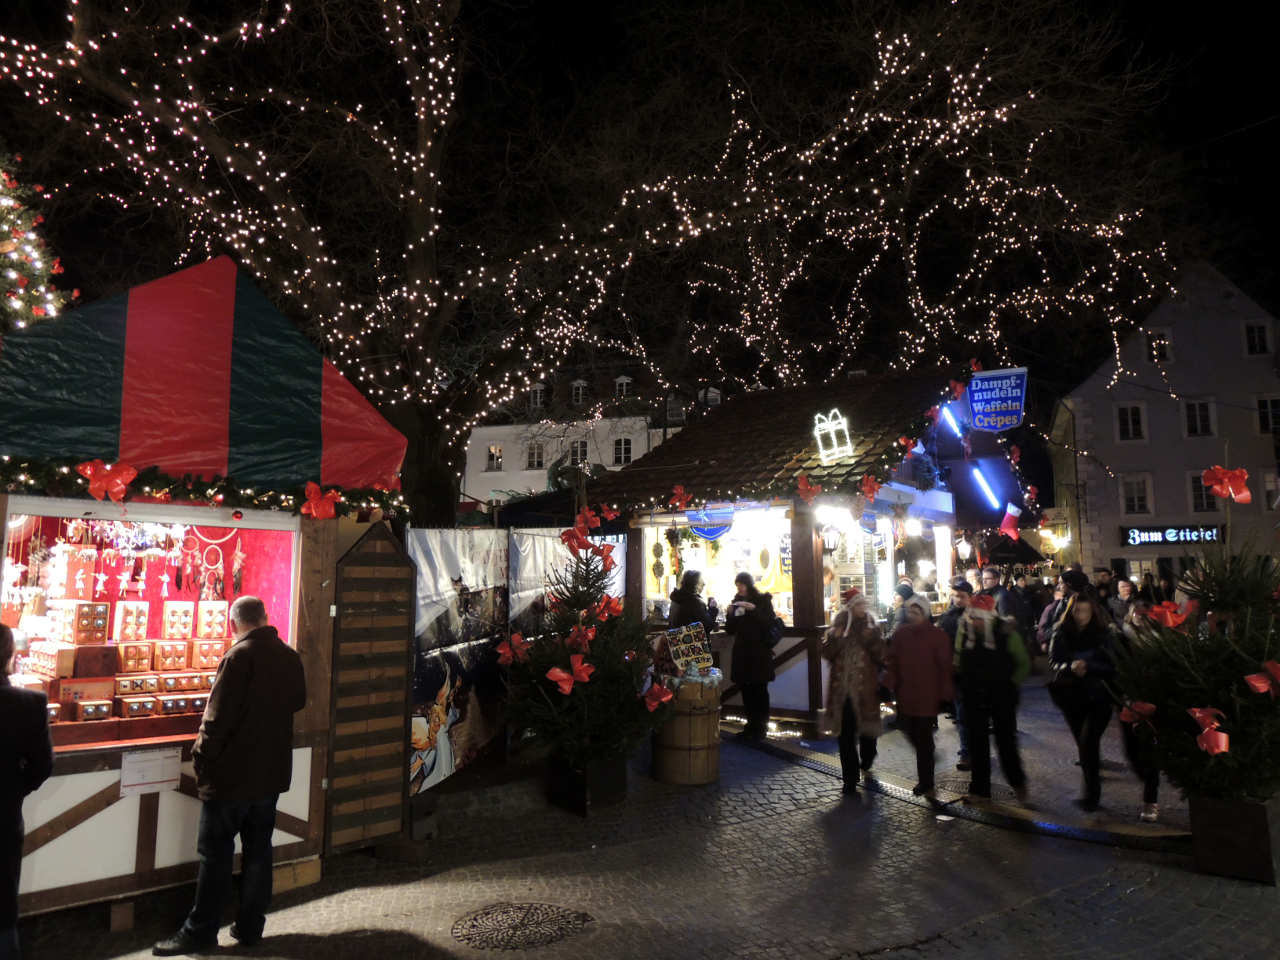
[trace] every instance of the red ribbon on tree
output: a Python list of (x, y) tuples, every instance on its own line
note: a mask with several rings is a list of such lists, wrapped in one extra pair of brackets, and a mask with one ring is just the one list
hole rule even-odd
[(512, 633), (509, 640), (498, 645), (497, 649), (499, 654), (498, 662), (505, 666), (510, 665), (515, 660), (522, 662), (527, 662), (529, 657), (529, 649), (532, 645), (532, 641), (525, 641), (520, 633)]
[(342, 498), (339, 490), (333, 489), (322, 492), (321, 486), (314, 482), (307, 482), (305, 489), (306, 503), (302, 506), (301, 512), (318, 520), (333, 519), (336, 515), (336, 505)]
[(818, 484), (811, 484), (806, 473), (798, 476), (797, 491), (798, 495), (810, 506), (816, 498), (822, 491), (822, 486)]
[(108, 466), (100, 458), (90, 461), (78, 464), (75, 469), (82, 476), (89, 481), (89, 494), (100, 501), (107, 495), (113, 502), (122, 502), (126, 497), (128, 485), (137, 477), (138, 471), (127, 464), (119, 463)]
[(1274, 699), (1280, 691), (1280, 662), (1269, 660), (1262, 663), (1263, 672), (1248, 675), (1244, 678), (1249, 687), (1257, 693), (1269, 693)]
[(583, 533), (576, 527), (571, 527), (560, 534), (561, 541), (568, 547), (575, 557), (580, 556), (582, 552), (590, 551), (592, 547), (591, 543)]
[(686, 510), (692, 498), (686, 491), (683, 485), (676, 484), (673, 488), (672, 494), (668, 501), (668, 505), (678, 510), (682, 511)]
[(1187, 712), (1200, 726), (1202, 731), (1197, 738), (1197, 743), (1200, 748), (1211, 755), (1229, 752), (1229, 736), (1220, 730), (1219, 718), (1225, 719), (1223, 712), (1216, 708), (1188, 708)]
[(1015, 444), (1010, 446), (1009, 451), (1009, 458), (1012, 464), (1016, 465), (1020, 462), (1021, 454), (1021, 448)]
[(584, 654), (590, 654), (590, 643), (595, 639), (596, 631), (594, 627), (585, 628), (580, 625), (575, 625), (570, 632), (566, 642), (567, 646)]
[(1148, 609), (1147, 616), (1168, 628), (1174, 628), (1182, 624), (1188, 618), (1188, 613), (1178, 611), (1178, 604), (1172, 601), (1165, 601)]
[(1246, 469), (1227, 470), (1218, 464), (1202, 472), (1202, 484), (1216, 496), (1224, 499), (1229, 498), (1240, 504), (1248, 504), (1252, 502), (1251, 494), (1247, 485), (1248, 473)]
[(599, 509), (601, 514), (605, 520), (611, 522), (617, 519), (620, 513), (607, 504), (600, 504)]
[(589, 506), (585, 506), (578, 514), (576, 518), (576, 526), (585, 535), (588, 530), (599, 528), (601, 524), (600, 518), (591, 510)]
[(643, 697), (646, 707), (649, 712), (653, 712), (661, 705), (673, 699), (674, 695), (671, 690), (661, 684), (654, 682), (649, 688)]
[(546, 677), (556, 683), (561, 693), (565, 695), (570, 694), (575, 682), (588, 682), (592, 673), (595, 671), (595, 667), (584, 662), (583, 655), (575, 653), (570, 656), (570, 670), (566, 672), (563, 668), (553, 667), (547, 671)]
[(870, 474), (864, 474), (860, 486), (862, 493), (869, 503), (873, 503), (877, 493), (882, 485)]
[(614, 544), (603, 544), (594, 548), (595, 554), (601, 558), (604, 572), (608, 573), (616, 567), (616, 562), (611, 555), (614, 548)]
[(1120, 715), (1120, 720), (1126, 723), (1135, 724), (1139, 722), (1147, 722), (1150, 726), (1150, 720), (1156, 711), (1156, 705), (1141, 701), (1133, 701), (1122, 708)]
[(606, 594), (589, 612), (599, 621), (603, 622), (611, 617), (619, 616), (623, 611), (623, 604), (620, 599)]
[(915, 441), (904, 435), (899, 438), (898, 442), (906, 451), (904, 459), (911, 459), (915, 445)]

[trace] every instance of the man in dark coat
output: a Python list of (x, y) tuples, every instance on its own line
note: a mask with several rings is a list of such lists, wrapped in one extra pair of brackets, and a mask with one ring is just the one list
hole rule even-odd
[(999, 568), (994, 566), (987, 566), (982, 569), (981, 577), (982, 589), (978, 595), (994, 597), (996, 613), (1004, 617), (1015, 617), (1016, 613), (1011, 594), (1001, 583), (1001, 574)]
[(0, 832), (0, 885), (0, 958), (18, 960), (20, 955), (16, 928), (19, 881), (24, 837), (22, 810), (23, 799), (41, 785), (51, 773), (53, 758), (44, 693), (12, 686), (8, 679), (15, 653), (14, 638), (9, 627), (0, 624)]
[(266, 609), (260, 599), (246, 596), (235, 600), (230, 611), (236, 642), (221, 660), (192, 752), (202, 807), (197, 843), (200, 860), (195, 903), (178, 934), (152, 948), (157, 957), (204, 951), (216, 945), (224, 904), (230, 892), (235, 836), (241, 836), (243, 858), (239, 912), (230, 934), (244, 946), (261, 940), (272, 883), (272, 840), (278, 796), (290, 787), (294, 713), (306, 704), (305, 682), (300, 655), (281, 640), (275, 628), (268, 625)]
[(770, 632), (775, 615), (771, 603), (771, 595), (757, 591), (750, 573), (742, 572), (735, 579), (737, 594), (726, 610), (725, 630), (736, 637), (732, 651), (731, 681), (740, 688), (747, 722), (740, 736), (746, 739), (763, 740), (767, 734), (770, 706), (768, 685), (775, 677)]

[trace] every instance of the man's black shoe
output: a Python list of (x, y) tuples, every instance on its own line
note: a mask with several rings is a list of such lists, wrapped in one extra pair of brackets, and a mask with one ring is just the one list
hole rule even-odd
[(173, 936), (158, 942), (153, 947), (152, 952), (153, 956), (176, 956), (207, 953), (216, 950), (218, 945), (217, 940), (207, 941), (198, 940), (192, 937), (183, 929)]
[(234, 922), (230, 928), (230, 935), (242, 946), (251, 947), (261, 942), (262, 938), (262, 934), (252, 935), (243, 934), (239, 929), (237, 924)]

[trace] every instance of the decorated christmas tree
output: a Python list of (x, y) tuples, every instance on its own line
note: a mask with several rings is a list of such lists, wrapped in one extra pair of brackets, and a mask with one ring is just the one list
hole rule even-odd
[(20, 328), (40, 319), (55, 316), (76, 294), (69, 295), (54, 288), (52, 277), (62, 272), (60, 261), (47, 250), (39, 230), (45, 219), (31, 206), (45, 188), (39, 184), (30, 186), (20, 183), (16, 171), (21, 158), (0, 154), (0, 288), (4, 302), (0, 312), (0, 335), (15, 327)]
[(516, 633), (498, 646), (500, 663), (509, 668), (509, 714), (517, 730), (528, 731), (551, 746), (555, 756), (573, 769), (583, 770), (598, 761), (625, 757), (666, 718), (672, 693), (652, 680), (652, 654), (641, 624), (622, 617), (622, 602), (606, 593), (611, 569), (615, 566), (611, 545), (590, 540), (589, 533), (600, 521), (588, 507), (578, 515), (576, 525), (560, 535), (573, 557), (567, 566), (550, 577), (547, 615), (540, 635), (528, 639)]

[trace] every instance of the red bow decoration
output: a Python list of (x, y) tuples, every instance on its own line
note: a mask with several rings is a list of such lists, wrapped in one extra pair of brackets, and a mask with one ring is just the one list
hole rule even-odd
[(601, 524), (600, 518), (587, 506), (582, 509), (578, 514), (576, 520), (576, 525), (579, 530), (585, 532), (587, 530), (599, 528)]
[(614, 549), (614, 545), (607, 543), (592, 547), (593, 552), (602, 559), (604, 572), (609, 572), (615, 568), (616, 562), (611, 555)]
[(1009, 451), (1009, 458), (1012, 464), (1016, 465), (1020, 462), (1021, 454), (1021, 450), (1019, 446), (1015, 444), (1010, 446)]
[(600, 504), (600, 512), (604, 519), (611, 522), (617, 519), (620, 513), (607, 504)]
[(567, 695), (571, 693), (575, 681), (584, 683), (589, 681), (591, 674), (595, 671), (595, 667), (584, 662), (583, 655), (577, 653), (570, 655), (570, 672), (556, 666), (547, 671), (546, 677), (556, 683), (561, 693)]
[(971, 358), (970, 363), (970, 367), (973, 372), (980, 372), (983, 368), (981, 362), (975, 358)]
[(590, 642), (595, 639), (596, 631), (594, 627), (585, 628), (579, 625), (575, 625), (570, 632), (566, 642), (567, 646), (584, 654), (590, 654)]
[(673, 699), (674, 695), (671, 690), (661, 684), (654, 682), (649, 688), (643, 697), (645, 705), (649, 712), (653, 712), (661, 705)]
[(560, 534), (561, 541), (568, 547), (576, 558), (583, 552), (591, 550), (592, 545), (585, 535), (576, 527), (571, 527)]
[(906, 450), (905, 459), (911, 459), (913, 452), (915, 441), (904, 435), (899, 438), (898, 443)]
[(676, 484), (673, 488), (672, 494), (668, 501), (668, 505), (680, 511), (686, 510), (689, 504), (692, 499), (691, 495), (687, 494), (683, 485)]
[(1026, 496), (1028, 500), (1033, 502), (1038, 500), (1038, 487), (1035, 485), (1028, 485), (1026, 492)]
[(801, 474), (798, 479), (797, 490), (798, 494), (807, 504), (811, 505), (816, 498), (822, 491), (822, 486), (818, 484), (811, 484), (806, 474)]
[(940, 415), (940, 406), (934, 405), (926, 411), (926, 415), (936, 426)]
[(1262, 664), (1263, 672), (1248, 675), (1244, 678), (1247, 684), (1257, 693), (1270, 693), (1274, 699), (1280, 690), (1280, 662), (1269, 660)]
[(1227, 470), (1218, 464), (1202, 472), (1202, 484), (1210, 489), (1215, 496), (1222, 498), (1229, 498), (1240, 504), (1248, 504), (1252, 502), (1251, 494), (1247, 485), (1248, 473), (1246, 469)]
[(959, 400), (964, 394), (966, 387), (965, 383), (955, 380), (950, 380), (950, 386), (954, 400)]
[(1200, 726), (1202, 731), (1197, 738), (1197, 743), (1200, 748), (1211, 755), (1228, 752), (1229, 744), (1229, 736), (1219, 730), (1220, 724), (1218, 718), (1225, 719), (1223, 712), (1215, 708), (1188, 708), (1187, 712)]
[(1178, 604), (1172, 601), (1165, 601), (1150, 608), (1147, 612), (1147, 616), (1168, 628), (1174, 628), (1185, 622), (1189, 614), (1178, 611)]
[(305, 489), (306, 503), (301, 507), (301, 512), (318, 520), (333, 519), (336, 515), (336, 505), (342, 498), (339, 490), (333, 489), (322, 492), (321, 486), (314, 482), (307, 482)]
[(611, 617), (619, 616), (623, 611), (623, 602), (618, 598), (606, 594), (589, 612), (599, 621), (603, 622)]
[(989, 594), (978, 594), (971, 597), (968, 603), (968, 607), (972, 609), (991, 612), (995, 610), (996, 604), (995, 597)]
[(1150, 719), (1156, 712), (1155, 705), (1147, 702), (1135, 701), (1122, 708), (1120, 712), (1120, 721), (1132, 724), (1144, 721), (1150, 724)]
[(877, 493), (882, 485), (870, 474), (864, 474), (860, 484), (862, 493), (869, 503), (874, 502)]
[(89, 481), (89, 493), (100, 502), (106, 495), (114, 502), (122, 502), (126, 496), (128, 485), (138, 476), (138, 471), (127, 464), (119, 463), (108, 466), (100, 458), (77, 465), (75, 469), (82, 476)]
[(512, 633), (508, 642), (504, 640), (497, 648), (499, 655), (498, 661), (501, 665), (508, 666), (515, 660), (522, 662), (527, 662), (529, 657), (529, 649), (532, 645), (532, 641), (525, 641), (520, 633)]

